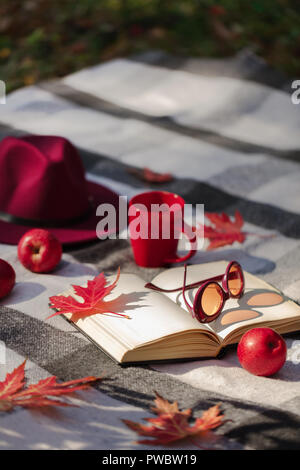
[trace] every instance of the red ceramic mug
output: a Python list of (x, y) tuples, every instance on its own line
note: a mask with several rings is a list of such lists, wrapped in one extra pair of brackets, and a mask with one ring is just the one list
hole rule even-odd
[[(173, 263), (177, 263), (185, 261), (194, 255), (197, 249), (197, 242), (195, 234), (192, 230), (184, 221), (184, 208), (185, 202), (181, 197), (176, 194), (164, 191), (153, 191), (143, 193), (133, 197), (129, 203), (129, 234), (135, 260), (137, 265), (145, 267), (161, 267)], [(181, 237), (181, 233), (184, 233), (189, 239), (191, 246), (190, 251), (185, 256), (179, 257), (177, 253), (178, 242)]]

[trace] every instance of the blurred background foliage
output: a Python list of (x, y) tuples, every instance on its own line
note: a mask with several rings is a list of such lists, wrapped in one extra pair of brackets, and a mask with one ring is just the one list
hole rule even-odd
[(269, 63), (291, 76), (300, 76), (300, 0), (222, 0), (218, 2), (209, 0), (0, 0), (0, 79), (5, 80), (8, 91), (30, 84), (42, 79), (62, 76), (78, 69), (110, 59), (150, 49), (161, 49), (180, 56), (196, 56), (217, 57), (231, 55), (243, 48), (250, 48)]

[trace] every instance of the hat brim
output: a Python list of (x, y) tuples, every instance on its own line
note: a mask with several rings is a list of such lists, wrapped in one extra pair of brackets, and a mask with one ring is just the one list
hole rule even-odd
[[(111, 233), (118, 233), (119, 207), (119, 195), (107, 188), (103, 186), (90, 181), (87, 181), (89, 195), (92, 196), (95, 209), (85, 220), (71, 226), (62, 228), (43, 227), (55, 235), (62, 244), (67, 245), (91, 241), (97, 239), (96, 227), (99, 221), (99, 216), (96, 216), (96, 208), (99, 204), (106, 203), (110, 203), (115, 207), (116, 213), (116, 226)], [(22, 236), (28, 231), (34, 227), (32, 225), (26, 226), (0, 220), (0, 243), (13, 245), (17, 245)]]

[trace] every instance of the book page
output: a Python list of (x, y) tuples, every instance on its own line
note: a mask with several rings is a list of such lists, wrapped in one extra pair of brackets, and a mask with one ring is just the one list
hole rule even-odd
[[(99, 343), (101, 343), (101, 337), (106, 334), (116, 338), (125, 351), (143, 344), (154, 341), (163, 337), (187, 330), (194, 330), (194, 329), (207, 331), (207, 327), (202, 325), (185, 312), (177, 305), (165, 296), (144, 287), (146, 282), (133, 274), (121, 274), (120, 278), (112, 293), (105, 297), (105, 301), (110, 301), (117, 299), (115, 306), (112, 310), (118, 313), (128, 315), (130, 319), (120, 317), (110, 314), (96, 314), (85, 319), (81, 319), (76, 322), (77, 326), (86, 332), (93, 331), (93, 339), (97, 341), (97, 329), (99, 332)], [(115, 276), (108, 277), (109, 285), (115, 278)]]
[[(274, 287), (248, 272), (244, 271), (245, 283), (244, 295), (239, 299), (228, 299), (225, 304), (221, 315), (214, 321), (206, 324), (209, 329), (214, 332), (223, 340), (234, 331), (245, 326), (253, 327), (268, 322), (288, 323), (300, 321), (300, 307), (295, 303), (287, 298), (279, 291)], [(187, 284), (199, 281), (225, 273), (229, 261), (218, 261), (216, 262), (188, 266), (187, 271)], [(184, 266), (167, 270), (155, 277), (152, 281), (152, 283), (165, 289), (171, 289), (183, 286)], [(186, 311), (188, 311), (181, 292), (175, 293), (165, 293), (164, 295)], [(186, 297), (192, 306), (198, 288), (186, 291)]]

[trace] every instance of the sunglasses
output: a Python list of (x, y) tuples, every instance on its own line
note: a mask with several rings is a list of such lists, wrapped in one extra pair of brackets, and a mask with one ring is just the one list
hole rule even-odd
[[(186, 285), (187, 265), (184, 266), (184, 274), (183, 287), (169, 290), (160, 288), (151, 283), (146, 284), (145, 287), (157, 291), (170, 293), (180, 291), (182, 290), (184, 302), (192, 316), (202, 323), (208, 323), (214, 321), (222, 312), (225, 302), (230, 298), (239, 298), (243, 295), (245, 282), (242, 268), (239, 263), (235, 261), (231, 261), (228, 265), (224, 274)], [(186, 291), (197, 287), (199, 286), (194, 298), (193, 305), (190, 305), (186, 297)]]

